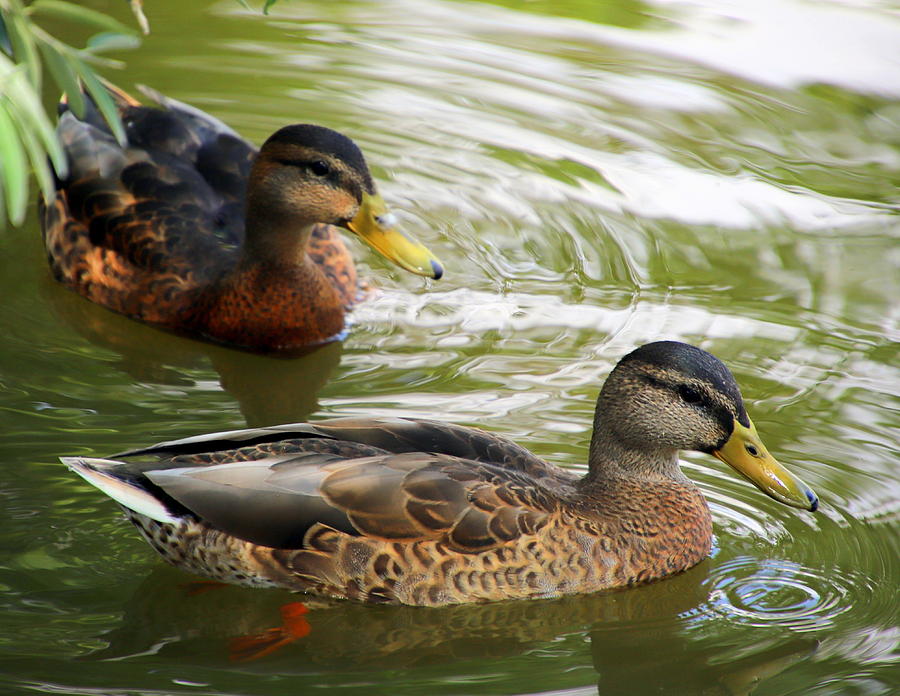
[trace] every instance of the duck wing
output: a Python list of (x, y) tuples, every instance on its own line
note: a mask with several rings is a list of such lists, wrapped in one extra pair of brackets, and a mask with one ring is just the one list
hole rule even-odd
[[(322, 420), (314, 423), (297, 423), (200, 435), (161, 443), (148, 447), (121, 453), (117, 457), (148, 455), (176, 458), (180, 461), (208, 462), (227, 452), (226, 456), (260, 456), (307, 451), (328, 451), (349, 458), (368, 456), (378, 453), (418, 453), (441, 454), (493, 465), (520, 472), (551, 485), (572, 483), (576, 476), (538, 457), (525, 448), (506, 438), (475, 428), (453, 425), (431, 419), (383, 418), (342, 418)], [(240, 455), (229, 451), (241, 449)]]
[(435, 539), (459, 550), (472, 551), (491, 547), (537, 529), (571, 488), (575, 477), (549, 464), (514, 443), (479, 430), (430, 421), (396, 418), (346, 418), (216, 433), (171, 441), (117, 455), (116, 475), (153, 492), (173, 511), (187, 511), (217, 528), (242, 539), (277, 548), (300, 548), (313, 528), (320, 525), (352, 535), (404, 541)]
[(305, 548), (310, 535), (338, 531), (351, 535), (406, 542), (436, 540), (462, 552), (482, 551), (509, 542), (521, 535), (537, 532), (558, 507), (558, 497), (520, 472), (445, 455), (415, 453), (378, 455), (349, 460), (329, 453), (302, 453), (297, 455), (174, 468), (142, 468), (141, 475), (170, 501), (169, 510), (180, 508), (227, 534), (265, 546), (286, 549)]
[(80, 286), (85, 294), (127, 314), (141, 313), (129, 305), (129, 292), (147, 292), (146, 284), (166, 278), (182, 289), (214, 279), (234, 263), (237, 248), (243, 238), (243, 205), (248, 174), (255, 149), (223, 124), (197, 110), (167, 99), (160, 108), (142, 106), (123, 93), (113, 92), (125, 129), (128, 143), (123, 147), (114, 139), (89, 98), (87, 112), (82, 120), (62, 104), (58, 133), (69, 160), (69, 174), (58, 183), (57, 197), (44, 206), (45, 241), (55, 274), (61, 281)]

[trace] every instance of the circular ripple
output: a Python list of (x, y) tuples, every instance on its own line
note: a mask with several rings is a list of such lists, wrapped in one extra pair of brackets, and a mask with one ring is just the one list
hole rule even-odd
[(709, 610), (744, 624), (754, 626), (777, 626), (802, 631), (813, 631), (831, 626), (837, 617), (851, 609), (853, 593), (858, 594), (866, 579), (831, 575), (826, 579), (819, 574), (789, 561), (776, 560), (760, 561), (754, 558), (743, 557), (724, 563), (714, 570), (710, 578)]

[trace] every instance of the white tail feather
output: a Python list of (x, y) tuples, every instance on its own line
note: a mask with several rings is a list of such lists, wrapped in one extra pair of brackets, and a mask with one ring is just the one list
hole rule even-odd
[(111, 460), (77, 457), (62, 457), (61, 461), (87, 481), (117, 502), (127, 508), (162, 523), (176, 523), (180, 520), (171, 514), (161, 502), (145, 490), (123, 480), (104, 470), (118, 463)]

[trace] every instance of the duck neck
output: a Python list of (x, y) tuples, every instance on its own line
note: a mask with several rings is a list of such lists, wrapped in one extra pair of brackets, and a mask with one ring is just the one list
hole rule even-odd
[(289, 219), (266, 210), (264, 206), (248, 206), (245, 238), (241, 253), (241, 265), (245, 267), (259, 265), (274, 267), (295, 267), (303, 265), (306, 259), (306, 251), (313, 224), (299, 221), (295, 218)]
[(606, 429), (594, 429), (589, 452), (589, 469), (586, 479), (595, 480), (614, 478), (646, 478), (660, 480), (667, 479), (686, 480), (679, 467), (677, 450), (665, 448), (654, 449), (631, 447), (619, 440), (617, 436)]
[(258, 156), (252, 165), (246, 195), (245, 238), (241, 253), (241, 265), (245, 267), (259, 265), (275, 268), (288, 268), (302, 265), (306, 257), (306, 249), (315, 220), (301, 213), (305, 208), (296, 203), (296, 191), (292, 195), (282, 172), (277, 170), (269, 159)]
[(664, 446), (642, 437), (635, 437), (629, 430), (627, 421), (622, 425), (614, 417), (604, 418), (601, 413), (616, 413), (609, 409), (614, 404), (606, 404), (602, 393), (595, 413), (593, 433), (589, 451), (589, 470), (584, 483), (625, 478), (653, 481), (674, 481), (691, 484), (689, 480), (682, 472), (678, 462), (678, 450), (669, 446)]

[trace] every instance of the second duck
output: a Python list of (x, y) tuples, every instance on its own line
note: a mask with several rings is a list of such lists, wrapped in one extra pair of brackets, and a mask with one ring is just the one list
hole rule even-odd
[(63, 102), (58, 131), (69, 161), (69, 174), (58, 182), (56, 196), (41, 207), (45, 245), (54, 277), (91, 300), (130, 317), (213, 341), (259, 351), (289, 351), (330, 340), (344, 331), (346, 310), (356, 301), (359, 291), (353, 261), (336, 227), (348, 229), (407, 271), (437, 279), (444, 273), (440, 262), (428, 249), (399, 230), (376, 188), (360, 149), (348, 137), (327, 128), (307, 124), (286, 126), (270, 137), (259, 151), (218, 120), (194, 108), (154, 93), (158, 107), (143, 106), (126, 93), (110, 88), (127, 134), (127, 144), (119, 145), (88, 98), (85, 116), (79, 119)]

